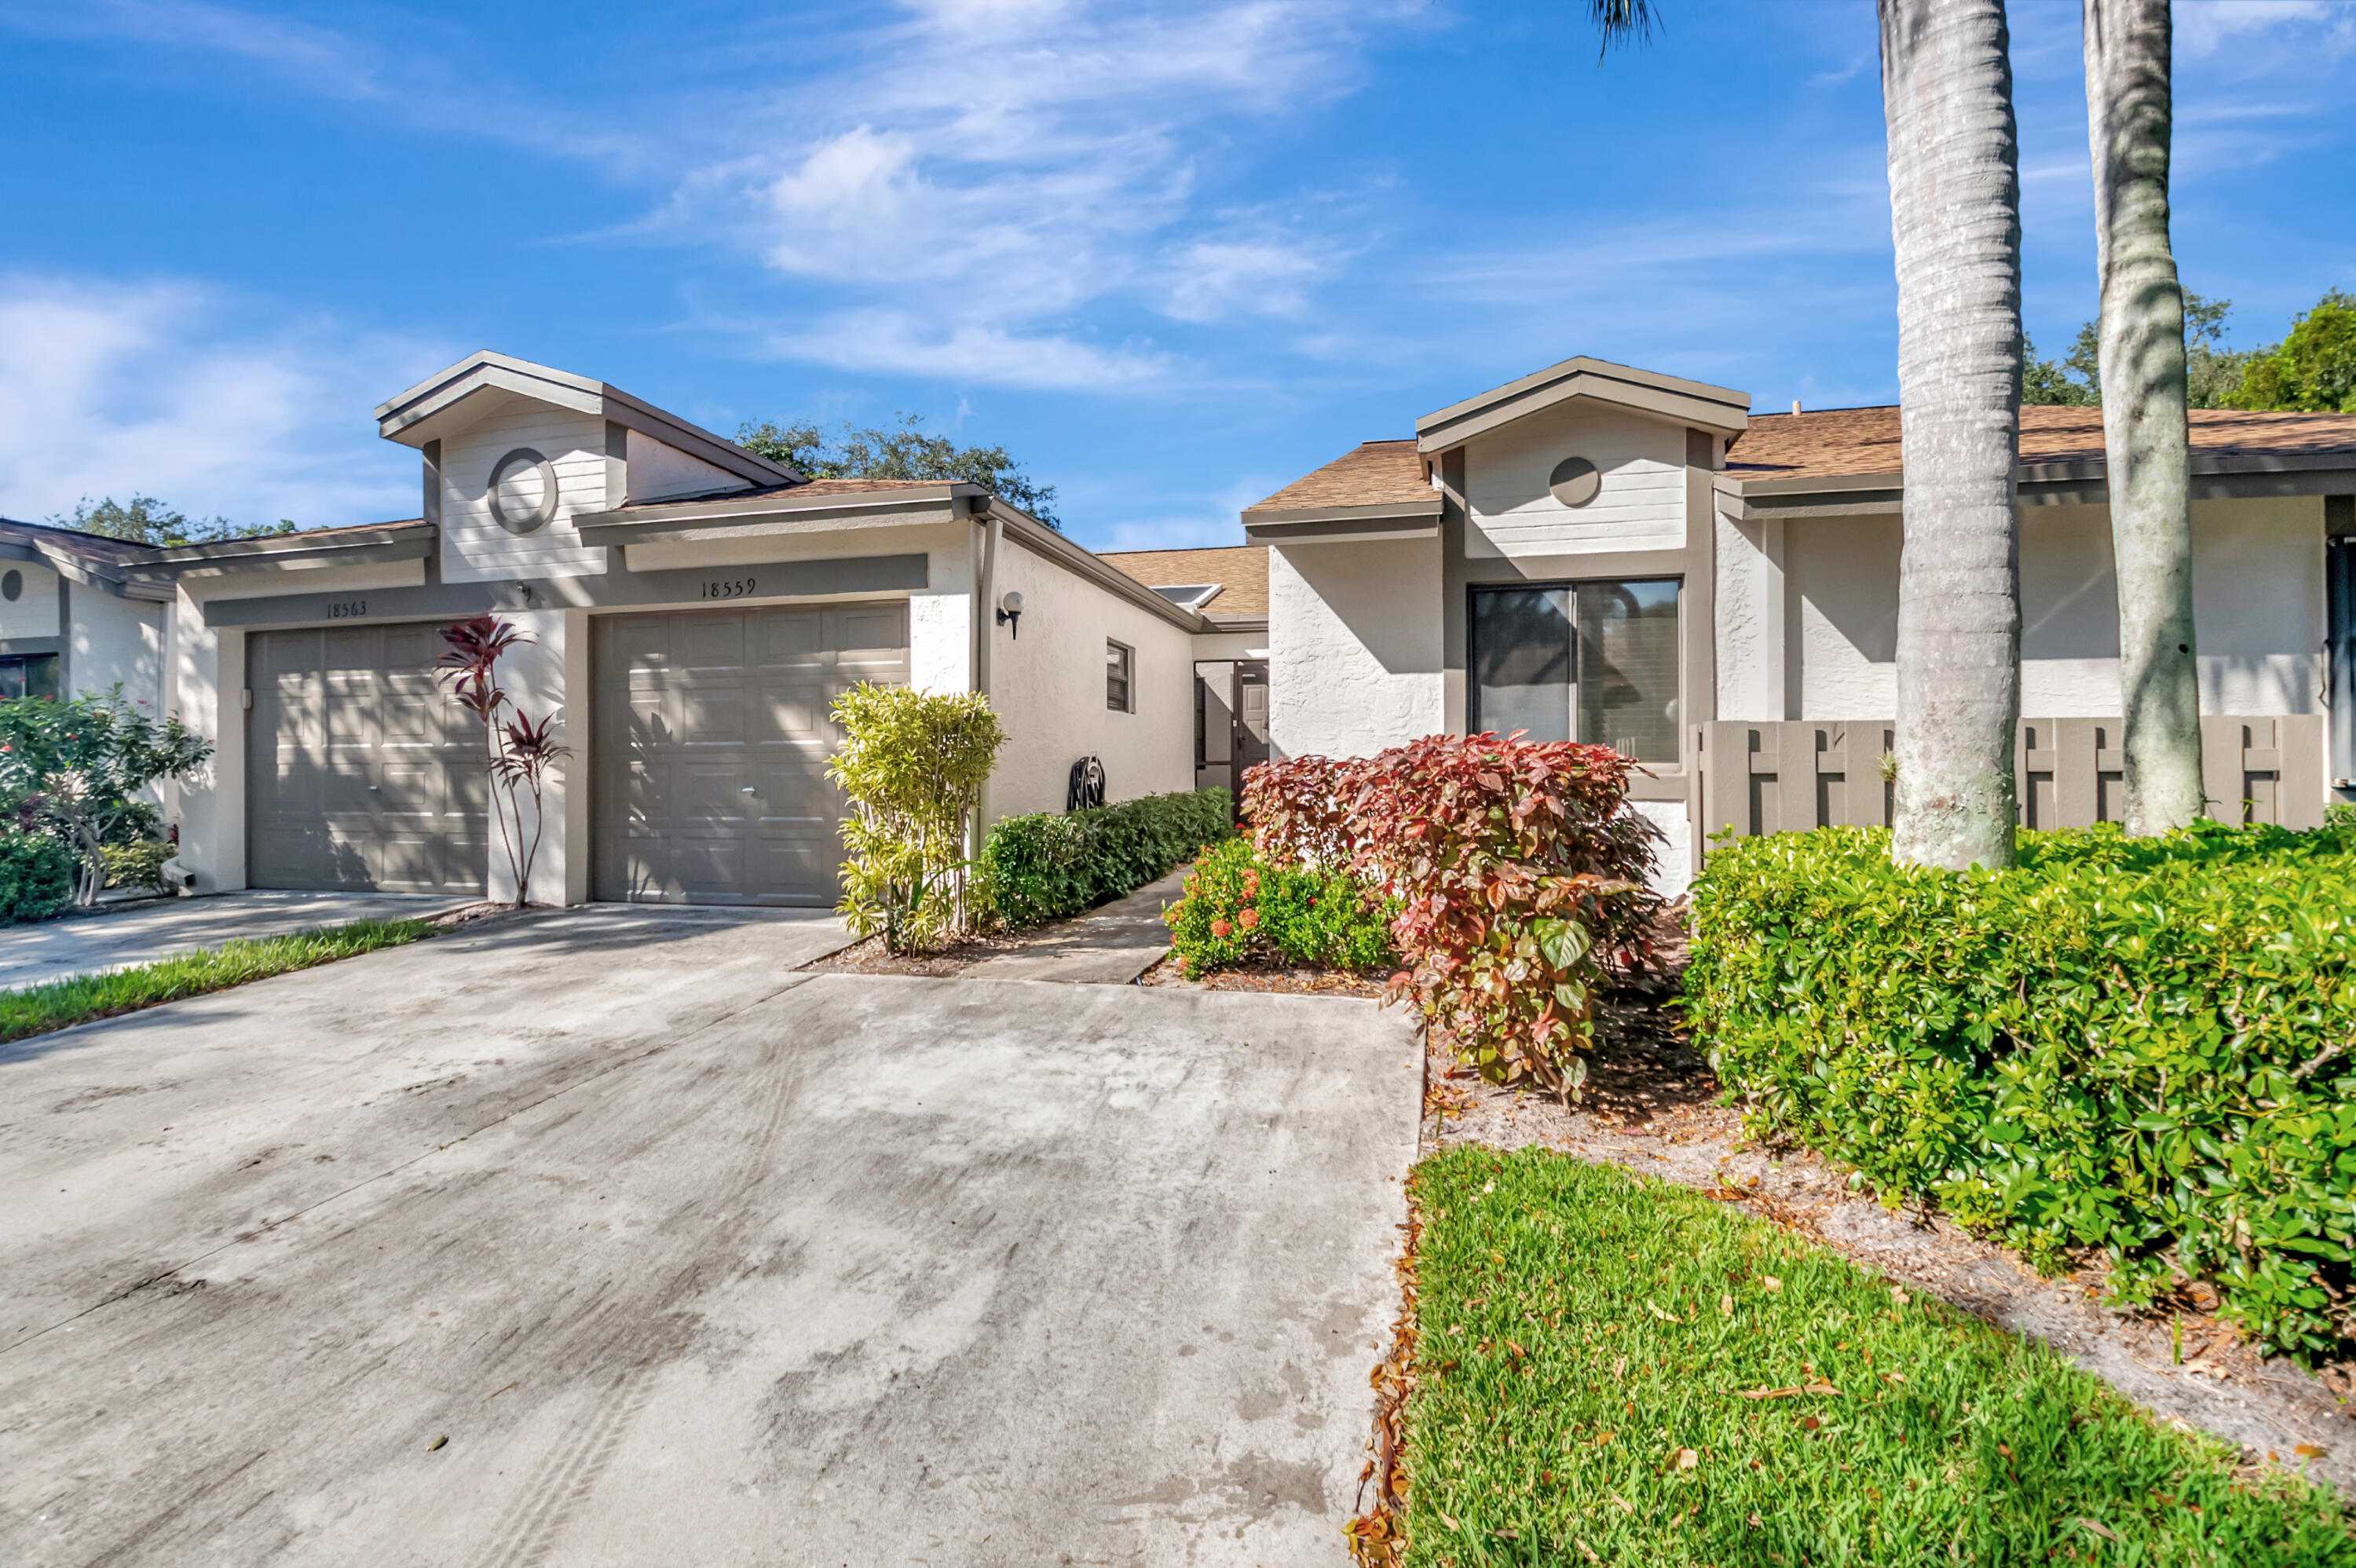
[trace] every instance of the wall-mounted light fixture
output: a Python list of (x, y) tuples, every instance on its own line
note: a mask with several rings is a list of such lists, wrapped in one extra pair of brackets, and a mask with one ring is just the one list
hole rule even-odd
[(1024, 598), (1019, 591), (1010, 590), (1001, 597), (995, 614), (996, 624), (1011, 626), (1010, 636), (1019, 640), (1019, 620), (1023, 611)]

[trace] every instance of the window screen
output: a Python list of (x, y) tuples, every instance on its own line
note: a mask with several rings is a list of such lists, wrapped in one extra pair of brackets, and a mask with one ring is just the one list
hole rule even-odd
[(1562, 587), (1482, 591), (1472, 597), (1472, 649), (1478, 708), (1476, 729), (1504, 735), (1523, 730), (1533, 741), (1557, 741), (1573, 739), (1573, 646), (1570, 591)]
[(1108, 640), (1108, 706), (1110, 709), (1126, 712), (1133, 710), (1131, 703), (1133, 650), (1124, 645)]
[(1676, 763), (1679, 758), (1677, 710), (1678, 674), (1677, 583), (1667, 581), (1582, 583), (1578, 589), (1580, 739), (1605, 744), (1639, 761)]
[(1679, 658), (1676, 581), (1594, 581), (1565, 586), (1476, 590), (1472, 598), (1471, 656), (1475, 730), (1507, 734), (1518, 730), (1537, 741), (1572, 740), (1609, 745), (1641, 762), (1675, 763), (1679, 758), (1677, 701)]

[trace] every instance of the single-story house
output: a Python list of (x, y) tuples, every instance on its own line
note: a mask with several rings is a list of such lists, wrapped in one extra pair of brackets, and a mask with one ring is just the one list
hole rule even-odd
[(549, 797), (536, 897), (825, 906), (836, 900), (839, 797), (821, 772), (839, 738), (828, 712), (839, 691), (867, 678), (989, 694), (1011, 735), (983, 817), (1064, 808), (1073, 764), (1100, 757), (1110, 799), (1191, 788), (1194, 643), (1214, 625), (972, 484), (808, 478), (601, 381), (492, 353), (477, 353), (378, 408), (380, 433), (418, 453), (423, 515), (407, 520), (145, 552), (121, 569), (128, 589), (168, 602), (166, 701), (219, 746), (207, 773), (179, 785), (172, 807), (197, 889), (349, 887), (513, 896), (489, 824), (482, 730), (438, 688), (439, 628), (462, 616), (496, 612), (532, 640), (500, 667), (527, 712), (560, 709), (570, 756)]
[[(1661, 885), (1681, 890), (1710, 834), (1887, 820), (1889, 799), (1876, 765), (1893, 738), (1897, 591), (1903, 489), (1896, 407), (1752, 415), (1747, 392), (1577, 357), (1422, 417), (1412, 438), (1367, 441), (1241, 514), (1248, 540), (1267, 547), (1267, 741), (1276, 754), (1363, 754), (1428, 733), (1494, 731), (1606, 742), (1644, 763), (1633, 802), (1666, 836)], [(2191, 422), (2197, 647), (2211, 810), (2308, 826), (2356, 773), (2356, 636), (2351, 636), (2351, 540), (2356, 532), (2356, 415), (2194, 411)], [(2118, 639), (2099, 409), (2025, 408), (2020, 476), (2023, 688), (2019, 787), (2032, 827), (2116, 816)], [(1204, 581), (1236, 571), (1203, 551), (1165, 553), (1146, 576)]]
[(157, 713), (165, 705), (166, 651), (169, 641), (173, 595), (169, 588), (132, 578), (125, 567), (153, 555), (141, 546), (108, 537), (0, 518), (0, 698), (103, 694), (119, 684), (127, 699)]
[(1199, 612), (1212, 629), (1195, 636), (1193, 746), (1195, 786), (1239, 789), (1243, 771), (1270, 756), (1269, 720), (1269, 551), (1266, 546), (1247, 545), (1151, 551), (1108, 552), (1100, 558), (1158, 592)]

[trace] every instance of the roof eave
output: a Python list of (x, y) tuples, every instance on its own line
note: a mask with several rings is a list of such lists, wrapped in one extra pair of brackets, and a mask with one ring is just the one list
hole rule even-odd
[(421, 521), (340, 533), (331, 539), (306, 539), (301, 533), (157, 549), (124, 568), (126, 581), (167, 588), (182, 580), (247, 575), (331, 566), (366, 565), (429, 558), (434, 551), (439, 533), (434, 525)]
[(1442, 511), (1443, 500), (1436, 492), (1427, 499), (1348, 507), (1248, 509), (1240, 514), (1248, 541), (1255, 544), (1336, 543), (1437, 537)]
[[(1750, 479), (1724, 472), (1714, 476), (1714, 489), (1731, 503), (1741, 520), (1778, 517), (1885, 515), (1901, 510), (1903, 475), (1895, 470), (1879, 473), (1815, 478)], [(2356, 449), (2340, 453), (2237, 453), (2191, 457), (2189, 465), (2193, 500), (2242, 499), (2334, 495), (2356, 489)], [(2098, 459), (2023, 464), (2017, 472), (2019, 500), (2025, 506), (2106, 504), (2108, 497), (2105, 462)]]
[(799, 491), (734, 500), (725, 496), (690, 502), (644, 505), (575, 516), (574, 524), (584, 543), (612, 545), (723, 538), (734, 534), (773, 532), (793, 523), (867, 522), (881, 526), (941, 521), (943, 514), (968, 515), (988, 509), (989, 496), (980, 486), (959, 481), (902, 489), (813, 495)]
[(1183, 631), (1198, 634), (1212, 628), (1208, 619), (1197, 612), (1171, 603), (1154, 591), (1015, 507), (991, 496), (979, 515), (998, 520), (1004, 528), (1004, 537)]

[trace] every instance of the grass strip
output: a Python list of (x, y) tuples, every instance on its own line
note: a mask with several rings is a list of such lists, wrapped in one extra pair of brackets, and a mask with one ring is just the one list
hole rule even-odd
[(0, 1042), (5, 1042), (412, 942), (432, 935), (438, 928), (424, 920), (363, 920), (267, 938), (231, 940), (219, 948), (193, 952), (100, 974), (73, 977), (0, 993)]
[(1542, 1150), (1500, 1152), (1465, 1146), (1418, 1166), (1417, 1357), (1406, 1409), (1407, 1563), (1436, 1568), (1567, 1563), (1830, 1568), (1867, 1564), (2356, 1564), (2356, 1535), (2334, 1494), (2279, 1470), (2237, 1474), (2233, 1448), (2165, 1424), (2040, 1345), (2000, 1331), (1696, 1191)]

